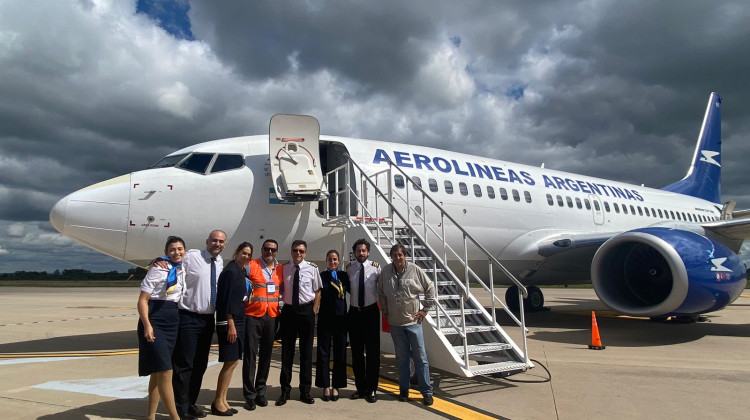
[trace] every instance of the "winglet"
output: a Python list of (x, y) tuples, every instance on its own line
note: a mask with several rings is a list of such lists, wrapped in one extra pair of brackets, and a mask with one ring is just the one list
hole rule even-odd
[(721, 179), (721, 119), (720, 115), (721, 97), (713, 91), (710, 96), (697, 144), (692, 163), (685, 177), (681, 180), (663, 188), (663, 190), (679, 193), (707, 200), (716, 203), (720, 203), (721, 197), (720, 183)]

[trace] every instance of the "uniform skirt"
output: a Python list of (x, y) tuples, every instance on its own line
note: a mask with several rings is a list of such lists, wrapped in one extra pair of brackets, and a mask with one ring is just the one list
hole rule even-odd
[(228, 325), (217, 325), (216, 328), (219, 346), (219, 362), (230, 362), (242, 359), (244, 347), (245, 316), (234, 317), (234, 323), (237, 334), (237, 340), (233, 343), (229, 343), (227, 339), (228, 331)]
[(171, 357), (176, 344), (179, 326), (179, 315), (177, 303), (163, 300), (148, 300), (149, 320), (154, 330), (155, 342), (148, 342), (144, 336), (144, 327), (141, 321), (138, 322), (137, 331), (139, 343), (139, 363), (138, 368), (140, 376), (146, 376), (154, 373), (172, 369)]

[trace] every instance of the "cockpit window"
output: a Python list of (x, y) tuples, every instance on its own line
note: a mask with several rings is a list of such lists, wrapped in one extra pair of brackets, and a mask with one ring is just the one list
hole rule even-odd
[(185, 158), (188, 154), (182, 154), (178, 155), (166, 156), (155, 164), (149, 168), (160, 168), (173, 167)]
[(244, 159), (242, 155), (219, 154), (216, 159), (211, 169), (211, 173), (215, 173), (240, 168), (244, 166)]
[(179, 165), (180, 168), (199, 173), (204, 174), (206, 170), (214, 155), (205, 153), (194, 153)]

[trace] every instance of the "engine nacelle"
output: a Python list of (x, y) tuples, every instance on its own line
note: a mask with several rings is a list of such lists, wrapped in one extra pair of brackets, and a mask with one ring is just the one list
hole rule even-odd
[(721, 309), (736, 299), (745, 288), (747, 281), (747, 271), (737, 255), (724, 245), (697, 233), (667, 228), (656, 227), (633, 230), (620, 234), (606, 241), (597, 251), (592, 262), (592, 283), (598, 296), (607, 306), (620, 313), (636, 316), (696, 315)]

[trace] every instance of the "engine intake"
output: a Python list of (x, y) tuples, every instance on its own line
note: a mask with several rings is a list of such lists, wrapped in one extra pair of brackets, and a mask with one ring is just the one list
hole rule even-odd
[(606, 241), (595, 254), (592, 264), (592, 283), (598, 296), (607, 306), (620, 313), (637, 316), (695, 315), (721, 309), (736, 299), (746, 285), (746, 269), (737, 255), (721, 243), (696, 233), (675, 229), (657, 227), (640, 229), (623, 233)]

